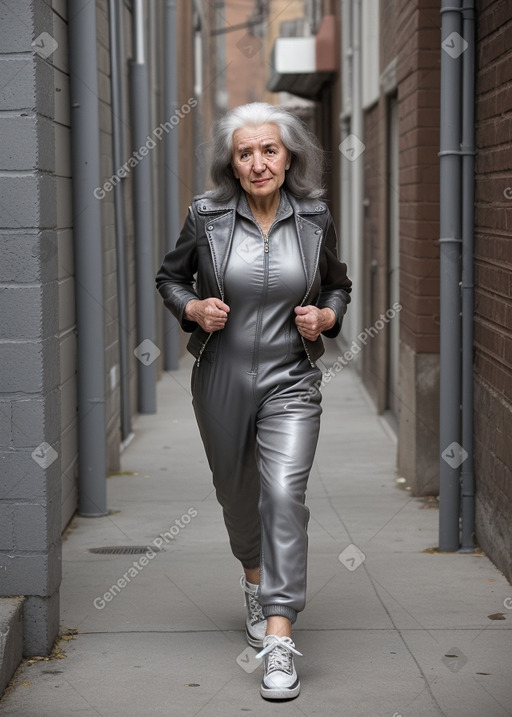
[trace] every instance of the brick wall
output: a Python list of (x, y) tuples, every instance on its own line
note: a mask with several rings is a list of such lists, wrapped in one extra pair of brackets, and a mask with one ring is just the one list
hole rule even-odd
[(439, 238), (439, 163), (437, 155), (439, 150), (440, 16), (438, 2), (401, 2), (397, 32), (404, 41), (400, 48), (397, 70), (399, 89), (400, 171), (401, 300), (403, 308), (401, 314), (401, 340), (418, 353), (439, 353), (439, 248), (437, 242)]
[(508, 578), (512, 578), (512, 348), (512, 243), (512, 178), (510, 173), (512, 144), (512, 22), (509, 5), (502, 0), (477, 2), (476, 147), (475, 248), (475, 468), (477, 487), (477, 541)]
[(405, 477), (414, 495), (438, 494), (439, 486), (439, 280), (439, 146), (440, 32), (441, 19), (439, 2), (428, 0), (398, 1), (397, 36), (400, 40), (397, 67), (399, 127), (400, 259), (400, 301), (403, 308), (400, 314), (400, 389), (401, 400), (397, 465), (399, 474)]

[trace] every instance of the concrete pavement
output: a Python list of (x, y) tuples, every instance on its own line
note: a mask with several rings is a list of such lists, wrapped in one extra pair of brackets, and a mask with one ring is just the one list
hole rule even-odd
[[(62, 658), (23, 663), (0, 706), (1, 717), (67, 717), (76, 713), (84, 717), (197, 717), (251, 715), (342, 715), (346, 717), (504, 717), (512, 714), (512, 587), (484, 555), (436, 554), (438, 512), (434, 501), (415, 499), (396, 485), (394, 473), (396, 447), (391, 432), (374, 411), (350, 365), (324, 387), (324, 411), (320, 443), (306, 498), (311, 511), (308, 602), (296, 625), (294, 639), (304, 658), (296, 658), (303, 688), (299, 699), (284, 703), (267, 703), (258, 695), (262, 669), (245, 641), (243, 595), (238, 584), (240, 569), (231, 553), (190, 404), (189, 379), (191, 359), (185, 358), (179, 371), (164, 375), (158, 386), (158, 414), (136, 418), (134, 439), (122, 456), (122, 473), (108, 478), (108, 518), (74, 518), (63, 547), (64, 575), (61, 594), (61, 618), (64, 629), (78, 634), (59, 643)], [(93, 554), (89, 549), (108, 546), (140, 546), (143, 554)], [(332, 354), (323, 360), (329, 367)]]

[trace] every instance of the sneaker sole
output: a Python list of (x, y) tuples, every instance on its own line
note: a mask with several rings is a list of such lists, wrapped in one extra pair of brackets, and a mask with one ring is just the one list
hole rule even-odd
[(248, 643), (251, 647), (258, 648), (262, 648), (263, 646), (263, 640), (260, 640), (251, 636), (246, 627), (245, 633), (246, 635), (246, 639)]
[(290, 688), (275, 689), (277, 688), (268, 688), (262, 682), (260, 689), (260, 693), (263, 698), (269, 700), (283, 700), (296, 698), (300, 692), (300, 681), (298, 677), (297, 680)]

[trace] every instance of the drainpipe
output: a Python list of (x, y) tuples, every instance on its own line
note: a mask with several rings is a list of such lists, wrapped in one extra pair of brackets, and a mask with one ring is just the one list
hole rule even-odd
[[(120, 400), (121, 438), (124, 443), (131, 435), (131, 419), (129, 371), (129, 323), (127, 289), (127, 274), (125, 244), (124, 200), (123, 179), (114, 185), (115, 234), (116, 250), (116, 270), (118, 305), (119, 354), (120, 374)], [(109, 0), (110, 50), (112, 110), (112, 136), (114, 171), (117, 172), (124, 162), (123, 97), (122, 93), (123, 79), (122, 75), (123, 39), (121, 8), (116, 0)]]
[(96, 5), (88, 0), (70, 0), (68, 7), (71, 114), (71, 147), (73, 224), (77, 347), (78, 453), (79, 479), (79, 513), (84, 516), (94, 517), (106, 515), (106, 471), (105, 359), (101, 203), (93, 193), (101, 184), (97, 51), (96, 40)]
[[(341, 25), (341, 58), (342, 66), (340, 132), (341, 143), (350, 135), (350, 129), (352, 106), (351, 87), (352, 61), (351, 26), (351, 0), (342, 0)], [(353, 245), (351, 227), (351, 164), (342, 152), (340, 161), (341, 165), (340, 169), (341, 175), (340, 179), (341, 233), (341, 258), (352, 268)], [(348, 335), (354, 335), (358, 332), (352, 331), (353, 323), (349, 315), (347, 315), (345, 329)]]
[(460, 477), (461, 401), (460, 359), (461, 347), (461, 296), (460, 288), (461, 266), (461, 84), (461, 57), (447, 51), (451, 35), (456, 38), (461, 36), (461, 0), (441, 0), (441, 29), (443, 48), (441, 52), (440, 148), (440, 361), (440, 482), (439, 549), (445, 553), (459, 550)]
[[(175, 248), (177, 238), (180, 232), (179, 217), (179, 161), (178, 128), (174, 126), (166, 135), (164, 140), (165, 166), (165, 248), (166, 252), (170, 251)], [(177, 58), (177, 5), (176, 0), (167, 0), (165, 8), (165, 35), (166, 39), (164, 51), (165, 75), (165, 91), (164, 102), (166, 123), (175, 115), (178, 105)], [(179, 366), (179, 329), (177, 319), (168, 311), (164, 311), (164, 370), (176, 370)]]
[[(354, 278), (352, 321), (351, 326), (353, 336), (363, 329), (363, 258), (364, 254), (363, 235), (363, 201), (364, 153), (351, 161), (345, 158), (344, 161), (350, 161), (351, 188), (350, 200), (351, 235), (352, 249), (350, 257), (351, 274)], [(361, 88), (362, 78), (361, 55), (361, 0), (355, 0), (352, 4), (351, 31), (352, 68), (351, 89), (351, 114), (350, 133), (363, 143), (364, 132)]]
[(462, 57), (463, 67), (462, 155), (462, 339), (462, 445), (468, 456), (461, 466), (462, 493), (461, 516), (461, 552), (474, 552), (473, 538), (475, 523), (475, 484), (473, 458), (473, 427), (474, 405), (473, 371), (474, 299), (474, 209), (475, 127), (474, 111), (475, 103), (475, 47), (474, 0), (463, 0), (463, 31), (462, 35), (468, 46)]
[(154, 278), (155, 270), (153, 252), (152, 182), (151, 161), (149, 154), (152, 148), (149, 141), (155, 142), (154, 138), (150, 136), (149, 95), (147, 69), (145, 53), (145, 0), (133, 0), (133, 33), (134, 37), (133, 58), (130, 62), (131, 111), (133, 126), (133, 137), (134, 157), (139, 160), (133, 170), (134, 185), (135, 266), (136, 278), (136, 308), (137, 340), (136, 355), (138, 359), (138, 411), (142, 414), (156, 413), (156, 361), (158, 350), (155, 343), (156, 331), (154, 288)]

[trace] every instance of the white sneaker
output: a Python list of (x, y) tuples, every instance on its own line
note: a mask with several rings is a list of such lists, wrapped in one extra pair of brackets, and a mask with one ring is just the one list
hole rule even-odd
[(293, 653), (297, 655), (302, 656), (295, 648), (294, 643), (290, 637), (281, 637), (274, 635), (267, 635), (263, 642), (263, 649), (257, 654), (256, 658), (265, 657), (265, 667), (260, 690), (261, 696), (266, 699), (292, 699), (298, 696), (300, 692), (300, 682), (294, 664)]
[(263, 642), (266, 632), (267, 623), (262, 611), (257, 595), (258, 586), (250, 583), (246, 580), (245, 575), (241, 575), (240, 585), (244, 591), (245, 599), (244, 603), (247, 607), (247, 616), (245, 626), (246, 638), (250, 646), (255, 647), (263, 647)]

